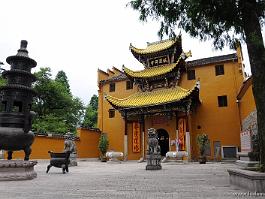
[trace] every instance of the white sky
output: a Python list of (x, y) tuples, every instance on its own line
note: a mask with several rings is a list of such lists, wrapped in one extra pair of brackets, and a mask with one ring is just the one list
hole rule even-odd
[[(37, 61), (38, 64), (35, 70), (39, 70), (40, 67), (50, 67), (54, 76), (61, 70), (65, 71), (70, 83), (72, 93), (76, 96), (81, 98), (86, 105), (93, 94), (97, 94), (97, 69), (99, 68), (105, 71), (113, 66), (121, 69), (123, 64), (132, 69), (139, 70), (143, 68), (139, 62), (132, 55), (129, 50), (130, 43), (139, 48), (146, 48), (146, 42), (153, 42), (159, 40), (157, 33), (160, 25), (156, 22), (141, 23), (138, 19), (139, 14), (125, 4), (131, 0), (32, 0), (0, 0), (1, 9), (0, 14), (0, 60), (5, 64), (3, 68), (9, 69), (9, 65), (5, 61), (8, 56), (16, 54), (20, 44), (20, 40), (24, 39), (28, 41), (28, 46), (29, 56)], [(214, 51), (211, 42), (201, 42), (197, 39), (192, 39), (182, 32), (182, 37), (183, 49), (185, 52), (191, 50), (193, 57), (189, 60), (224, 54), (234, 53), (227, 48), (222, 51)], [(243, 45), (243, 52), (246, 60), (247, 56), (246, 49)]]

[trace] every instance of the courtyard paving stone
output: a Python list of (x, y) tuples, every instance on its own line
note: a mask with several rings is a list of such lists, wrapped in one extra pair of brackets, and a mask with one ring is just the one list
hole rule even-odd
[[(95, 160), (91, 161), (79, 160), (77, 167), (69, 167), (69, 174), (62, 174), (61, 169), (52, 167), (47, 175), (46, 168), (49, 162), (40, 159), (35, 167), (38, 176), (36, 179), (27, 181), (12, 181), (0, 182), (0, 199), (63, 199), (86, 198), (172, 198), (186, 198), (193, 199), (218, 198), (222, 199), (227, 198), (253, 198), (253, 196), (238, 196), (238, 194), (246, 194), (248, 191), (234, 187), (229, 185), (229, 176), (227, 170), (229, 168), (236, 168), (237, 166), (232, 163), (210, 163), (203, 165), (196, 163), (166, 163), (162, 164), (162, 170), (152, 171), (145, 171), (146, 163), (138, 163), (135, 161), (122, 162), (121, 164), (109, 164), (100, 162)], [(264, 196), (259, 198), (265, 198)]]

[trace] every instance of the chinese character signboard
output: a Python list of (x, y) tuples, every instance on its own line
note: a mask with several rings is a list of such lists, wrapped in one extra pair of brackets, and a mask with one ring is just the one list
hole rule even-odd
[(140, 124), (136, 122), (133, 122), (133, 145), (132, 143), (133, 148), (133, 152), (135, 153), (139, 153), (141, 148), (140, 147)]
[(249, 131), (244, 131), (246, 132), (242, 132), (240, 133), (241, 145), (241, 151), (244, 152), (251, 152), (252, 149), (251, 144), (251, 132)]
[(150, 66), (151, 67), (161, 65), (168, 64), (169, 62), (168, 57), (166, 56), (162, 56), (164, 57), (157, 57), (153, 59), (151, 59), (149, 60)]

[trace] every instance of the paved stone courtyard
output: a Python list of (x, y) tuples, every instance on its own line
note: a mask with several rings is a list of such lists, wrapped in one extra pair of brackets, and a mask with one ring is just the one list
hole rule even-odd
[(26, 181), (12, 181), (0, 182), (0, 198), (3, 199), (62, 199), (89, 198), (183, 198), (188, 198), (192, 199), (201, 198), (247, 198), (250, 196), (237, 196), (236, 194), (246, 193), (248, 191), (229, 186), (229, 174), (225, 171), (229, 168), (237, 167), (231, 163), (209, 163), (205, 165), (201, 165), (197, 163), (173, 163), (171, 162), (162, 164), (162, 170), (154, 171), (145, 171), (146, 163), (138, 163), (135, 161), (122, 162), (121, 164), (113, 164), (103, 163), (96, 160), (90, 161), (79, 160), (77, 167), (70, 167), (70, 172), (67, 174), (62, 174), (61, 169), (52, 167), (47, 175), (45, 172), (48, 161), (40, 160), (35, 168), (38, 175), (37, 179)]

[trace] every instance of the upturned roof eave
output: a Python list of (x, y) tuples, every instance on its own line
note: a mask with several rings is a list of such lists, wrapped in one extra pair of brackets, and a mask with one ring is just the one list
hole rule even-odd
[[(131, 105), (133, 106), (120, 106), (116, 103), (114, 103), (113, 100), (125, 100), (130, 98), (132, 95), (124, 99), (119, 99), (108, 95), (104, 98), (116, 109), (123, 110), (138, 109), (152, 107), (164, 105), (167, 105), (173, 103), (180, 102), (184, 100), (185, 100), (191, 96), (194, 92), (199, 91), (199, 86), (196, 85), (198, 85), (196, 82), (196, 84), (192, 89), (187, 91), (187, 95), (179, 99), (175, 99), (160, 103), (153, 103), (155, 104), (149, 103), (148, 105), (148, 103), (143, 105), (137, 106)], [(110, 98), (114, 99), (112, 100), (108, 98)], [(134, 93), (133, 95), (135, 95)]]

